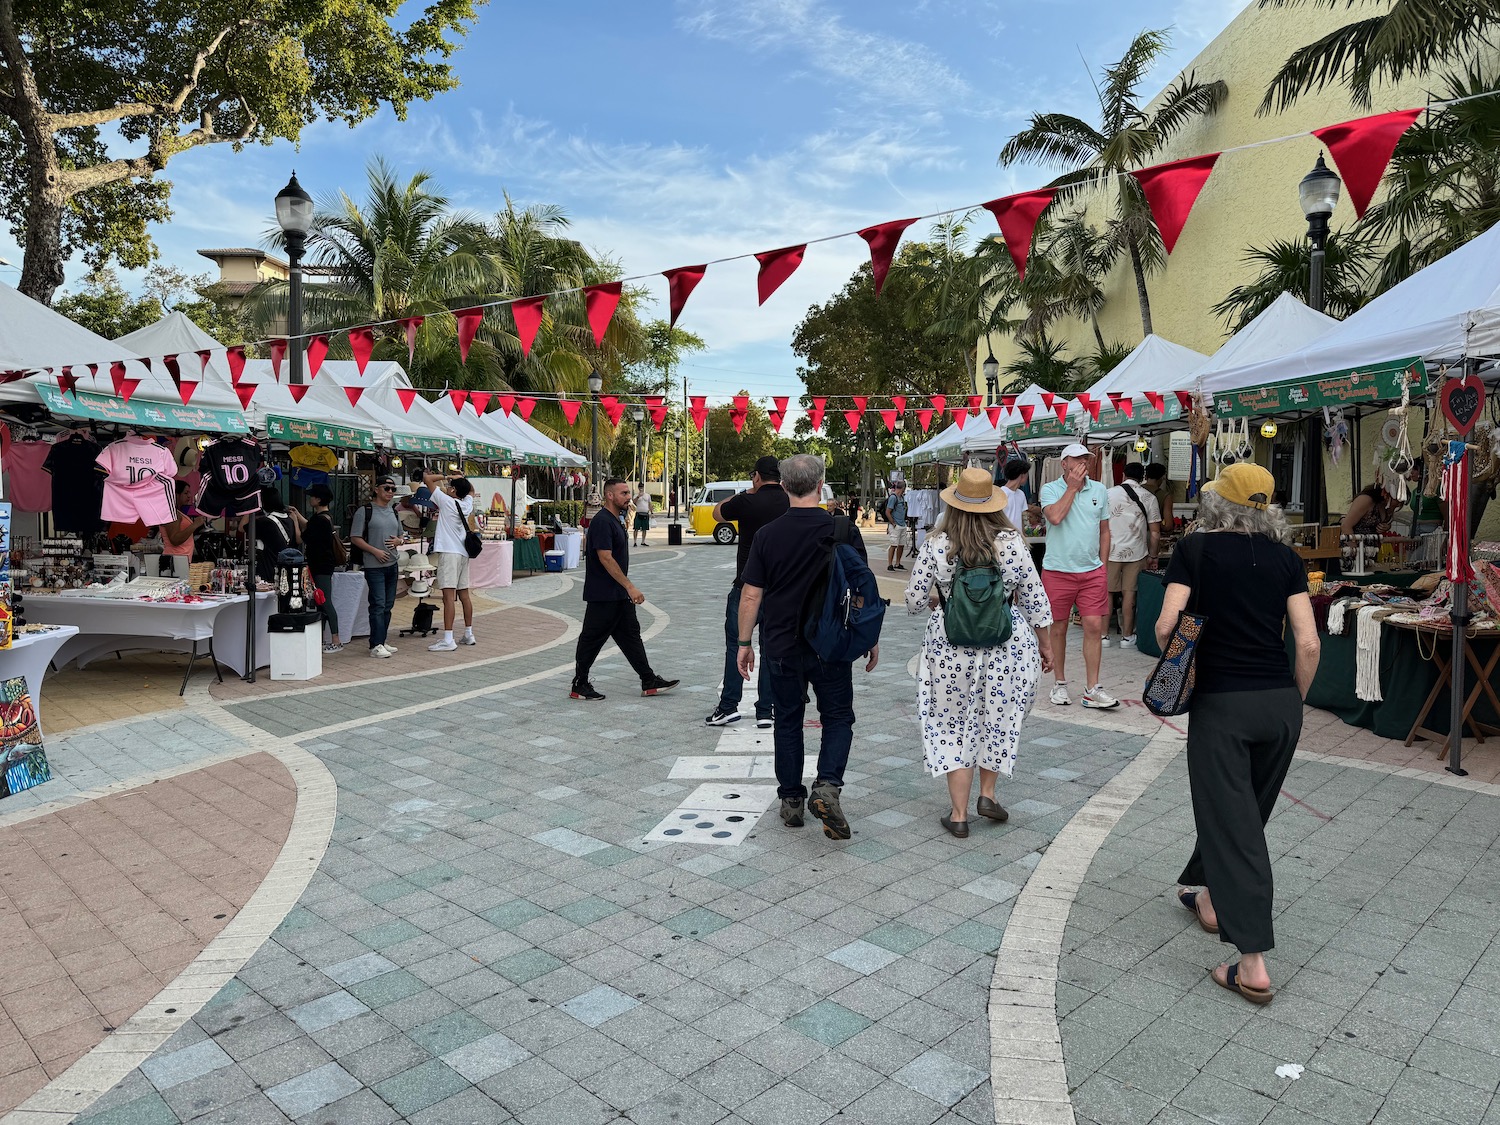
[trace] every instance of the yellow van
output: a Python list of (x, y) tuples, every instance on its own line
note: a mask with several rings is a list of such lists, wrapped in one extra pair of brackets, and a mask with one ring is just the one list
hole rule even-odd
[[(737, 524), (732, 521), (726, 522), (715, 521), (712, 514), (715, 506), (740, 492), (749, 490), (751, 481), (716, 481), (705, 484), (692, 502), (690, 524), (693, 535), (710, 536), (719, 544), (728, 545), (735, 543), (738, 533)], [(826, 508), (833, 499), (833, 490), (824, 482), (821, 506)]]

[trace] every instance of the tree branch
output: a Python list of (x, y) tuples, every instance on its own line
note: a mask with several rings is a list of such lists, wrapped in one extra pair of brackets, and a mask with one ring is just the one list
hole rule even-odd
[(199, 127), (186, 134), (173, 135), (141, 157), (120, 159), (89, 167), (65, 170), (60, 175), (62, 190), (67, 198), (103, 185), (129, 179), (147, 177), (165, 168), (170, 157), (191, 148), (214, 143), (239, 143), (249, 139), (259, 122), (243, 95), (237, 95), (236, 99), (244, 111), (246, 123), (239, 133), (232, 135), (219, 134), (213, 128), (213, 112), (223, 101), (217, 101), (201, 114)]

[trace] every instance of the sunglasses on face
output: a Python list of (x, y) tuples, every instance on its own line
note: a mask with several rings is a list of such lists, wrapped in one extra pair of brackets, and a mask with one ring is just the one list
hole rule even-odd
[(381, 491), (393, 492), (396, 490), (394, 486), (387, 485), (385, 486), (380, 486)]

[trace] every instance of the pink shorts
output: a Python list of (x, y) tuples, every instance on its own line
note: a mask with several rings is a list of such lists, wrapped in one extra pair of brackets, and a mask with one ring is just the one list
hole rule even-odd
[(1102, 565), (1090, 572), (1072, 573), (1042, 569), (1041, 578), (1050, 602), (1054, 622), (1066, 622), (1073, 607), (1077, 605), (1080, 615), (1086, 617), (1107, 617), (1109, 612), (1109, 597), (1106, 568)]

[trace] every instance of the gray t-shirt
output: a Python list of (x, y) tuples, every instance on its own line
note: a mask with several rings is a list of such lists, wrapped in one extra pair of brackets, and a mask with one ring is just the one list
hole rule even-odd
[(366, 507), (362, 506), (355, 510), (351, 530), (351, 537), (363, 538), (370, 545), (387, 551), (389, 559), (383, 562), (368, 552), (362, 551), (361, 565), (369, 570), (397, 565), (396, 553), (385, 546), (387, 538), (400, 537), (404, 534), (393, 504), (387, 506), (371, 505), (368, 509), (370, 513), (369, 526), (366, 530)]

